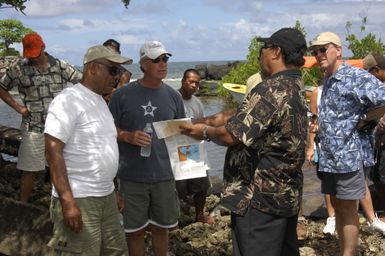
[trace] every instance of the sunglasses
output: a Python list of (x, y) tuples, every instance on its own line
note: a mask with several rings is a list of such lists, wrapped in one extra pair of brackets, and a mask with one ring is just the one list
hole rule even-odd
[(162, 56), (161, 56), (155, 59), (151, 59), (151, 62), (155, 64), (161, 62), (159, 61), (164, 61), (162, 62), (167, 63), (169, 59), (170, 58), (166, 55)]
[(312, 51), (312, 55), (315, 56), (317, 56), (320, 51), (321, 54), (325, 54), (327, 52), (328, 48), (324, 47), (322, 47), (316, 50)]
[(104, 66), (107, 67), (109, 72), (111, 76), (116, 76), (121, 74), (121, 68), (117, 66), (111, 66), (105, 63), (96, 61), (95, 62)]

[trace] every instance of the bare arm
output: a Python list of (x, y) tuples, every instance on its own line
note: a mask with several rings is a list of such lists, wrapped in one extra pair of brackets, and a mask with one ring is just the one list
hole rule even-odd
[(215, 127), (200, 123), (201, 124), (186, 125), (182, 125), (179, 127), (183, 130), (182, 133), (183, 134), (190, 136), (196, 139), (200, 140), (204, 139), (203, 136), (205, 128), (206, 130), (206, 136), (211, 140), (217, 144), (219, 145), (226, 146), (237, 145), (241, 143), (242, 143), (230, 133), (228, 132), (224, 126)]
[(12, 108), (19, 113), (24, 117), (28, 117), (30, 114), (28, 110), (25, 106), (20, 104), (11, 96), (9, 92), (4, 89), (0, 87), (0, 98), (7, 104)]
[(207, 125), (217, 127), (225, 125), (230, 118), (236, 113), (236, 109), (229, 109), (210, 116), (199, 119), (192, 120), (194, 124), (198, 123), (202, 123)]
[[(315, 133), (310, 132), (309, 135), (309, 141), (306, 154), (306, 159), (311, 162), (312, 161), (314, 160), (314, 143)], [(318, 92), (318, 88), (315, 88), (312, 93), (311, 95), (310, 102), (310, 111), (314, 114), (318, 114), (317, 103)]]
[(144, 132), (139, 130), (131, 132), (124, 130), (120, 128), (117, 128), (118, 137), (118, 141), (119, 141), (135, 145), (140, 146), (140, 147), (145, 146), (151, 143), (151, 139), (149, 135), (148, 134)]
[(79, 233), (82, 229), (82, 218), (81, 213), (73, 196), (72, 191), (70, 187), (63, 155), (63, 149), (65, 145), (62, 141), (50, 135), (45, 134), (45, 153), (48, 164), (49, 164), (52, 181), (59, 196), (62, 208), (64, 221), (65, 225), (69, 227), (73, 232)]

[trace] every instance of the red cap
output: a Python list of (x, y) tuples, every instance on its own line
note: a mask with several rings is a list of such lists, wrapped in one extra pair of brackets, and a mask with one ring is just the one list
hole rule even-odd
[(24, 36), (23, 41), (22, 39), (23, 47), (23, 56), (26, 58), (34, 58), (39, 56), (42, 50), (42, 47), (45, 45), (40, 35), (34, 32), (35, 33), (30, 33)]

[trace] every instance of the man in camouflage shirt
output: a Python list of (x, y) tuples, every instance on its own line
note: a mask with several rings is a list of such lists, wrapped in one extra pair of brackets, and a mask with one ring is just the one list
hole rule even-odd
[[(0, 98), (19, 113), (22, 115), (22, 139), (18, 154), (18, 159), (17, 168), (23, 171), (20, 183), (20, 201), (27, 202), (33, 188), (36, 172), (41, 171), (45, 169), (44, 145), (44, 137), (43, 133), (45, 120), (49, 104), (56, 95), (66, 87), (68, 82), (75, 83), (80, 81), (82, 74), (72, 66), (64, 62), (53, 57), (45, 52), (45, 45), (41, 37), (36, 33), (29, 33), (23, 39), (23, 57), (27, 58), (21, 62), (11, 66), (0, 79)], [(21, 104), (11, 96), (9, 92), (13, 87), (17, 87), (22, 103)]]
[(301, 91), (303, 84), (299, 68), (304, 64), (303, 56), (306, 51), (306, 42), (302, 34), (297, 30), (290, 28), (285, 28), (276, 32), (269, 38), (260, 38), (264, 44), (260, 52), (261, 73), (267, 78), (251, 91), (244, 100), (233, 116), (230, 110), (198, 121), (203, 123), (182, 126), (184, 133), (198, 139), (210, 139), (219, 144), (229, 146), (225, 161), (224, 175), (225, 181), (225, 189), (221, 204), (231, 211), (233, 250), (233, 255), (299, 255), (296, 229), (298, 212), (302, 196), (303, 178), (301, 168), (305, 158), (305, 151), (307, 128), (306, 103)]

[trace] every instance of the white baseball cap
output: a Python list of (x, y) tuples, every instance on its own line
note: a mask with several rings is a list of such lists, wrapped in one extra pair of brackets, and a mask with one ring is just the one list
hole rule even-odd
[(144, 43), (139, 52), (140, 58), (140, 59), (144, 59), (142, 58), (146, 57), (150, 59), (155, 59), (161, 55), (165, 54), (171, 56), (172, 56), (172, 54), (166, 50), (164, 46), (161, 42), (157, 41), (149, 41)]

